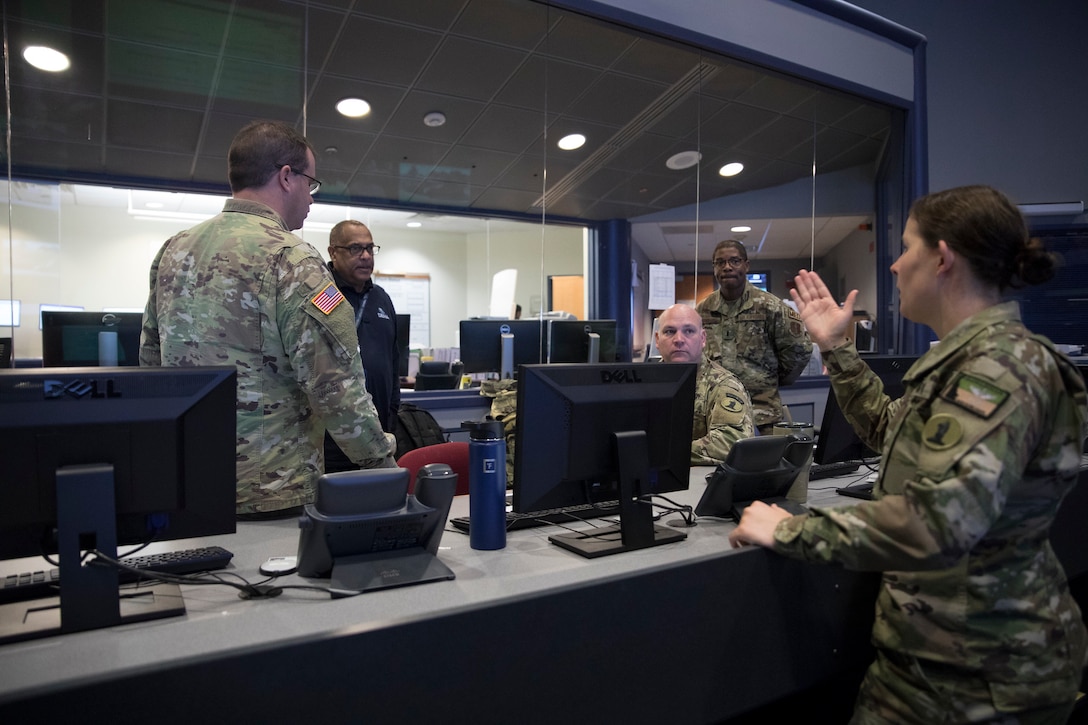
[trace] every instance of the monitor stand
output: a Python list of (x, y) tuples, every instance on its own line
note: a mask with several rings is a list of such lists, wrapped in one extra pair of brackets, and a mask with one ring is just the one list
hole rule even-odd
[(117, 569), (82, 563), (82, 550), (95, 549), (115, 560), (117, 555), (113, 466), (108, 463), (60, 467), (57, 471), (57, 528), (60, 577), (60, 595), (34, 600), (0, 605), (0, 643), (93, 629), (184, 614), (185, 607), (180, 590), (175, 584), (127, 585), (121, 590)]
[(620, 493), (620, 526), (599, 527), (583, 532), (551, 535), (549, 539), (552, 543), (587, 558), (593, 558), (681, 541), (687, 538), (686, 533), (653, 524), (653, 509), (649, 502), (639, 501), (642, 494), (641, 483), (647, 479), (649, 467), (645, 431), (624, 431), (613, 433), (614, 466), (619, 473)]

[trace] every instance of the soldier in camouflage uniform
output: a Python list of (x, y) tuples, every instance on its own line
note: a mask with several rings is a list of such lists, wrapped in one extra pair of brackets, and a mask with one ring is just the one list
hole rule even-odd
[(506, 479), (508, 489), (513, 487), (513, 475), (515, 451), (517, 387), (516, 380), (510, 379), (486, 380), (481, 385), (481, 395), (492, 399), (489, 416), (503, 423), (506, 452)]
[(704, 353), (707, 337), (698, 312), (686, 305), (676, 304), (667, 309), (659, 316), (655, 342), (664, 362), (695, 362), (700, 365), (696, 385), (691, 455), (692, 465), (716, 465), (724, 461), (736, 440), (754, 436), (754, 427), (749, 396), (735, 375), (707, 358)]
[(891, 402), (877, 379), (845, 339), (857, 290), (839, 308), (817, 275), (801, 271), (795, 296), (808, 329), (824, 353), (836, 398), (862, 438), (883, 455), (874, 501), (843, 508), (816, 509), (797, 518), (764, 504), (747, 511), (729, 538), (734, 545), (759, 544), (796, 558), (883, 573), (872, 634), (877, 653), (856, 701), (854, 722), (1065, 722), (1073, 707), (1086, 656), (1086, 628), (1047, 535), (1061, 501), (1077, 481), (1086, 413), (1086, 390), (1078, 369), (1045, 338), (1030, 333), (1022, 324), (1016, 302), (1001, 302), (1000, 293), (1013, 283), (1041, 283), (1052, 275), (1054, 259), (1029, 239), (1020, 213), (1002, 194), (988, 187), (964, 187), (922, 197), (913, 205), (903, 237), (904, 252), (894, 265), (904, 316), (932, 327), (942, 342), (916, 361), (904, 378), (905, 396)]
[(782, 300), (751, 285), (747, 280), (749, 262), (744, 244), (736, 240), (724, 240), (717, 245), (713, 254), (714, 274), (720, 288), (697, 305), (707, 336), (707, 356), (737, 376), (751, 396), (755, 424), (762, 434), (771, 434), (774, 424), (784, 418), (779, 388), (792, 383), (806, 367), (811, 357), (812, 345), (805, 327), (796, 311)]
[(276, 515), (312, 501), (315, 481), (323, 472), (322, 440), (326, 427), (351, 459), (365, 467), (391, 466), (395, 440), (383, 432), (365, 385), (351, 306), (338, 291), (318, 251), (289, 231), (301, 227), (319, 182), (311, 176), (315, 161), (311, 145), (290, 126), (276, 122), (255, 122), (240, 130), (229, 150), (229, 174), (233, 195), (220, 215), (168, 240), (153, 261), (140, 350), (141, 366), (235, 365), (237, 369), (237, 510), (242, 518)]

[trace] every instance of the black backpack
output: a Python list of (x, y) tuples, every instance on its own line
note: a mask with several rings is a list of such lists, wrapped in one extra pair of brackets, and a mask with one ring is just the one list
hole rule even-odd
[(408, 451), (425, 446), (446, 442), (446, 438), (440, 425), (430, 412), (413, 404), (402, 402), (398, 410), (395, 428), (395, 434), (397, 441), (396, 457), (398, 459)]

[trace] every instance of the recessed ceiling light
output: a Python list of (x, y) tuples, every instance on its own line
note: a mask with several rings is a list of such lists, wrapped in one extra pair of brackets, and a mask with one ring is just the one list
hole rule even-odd
[(669, 169), (676, 170), (681, 170), (689, 168), (696, 165), (701, 159), (701, 152), (690, 150), (677, 153), (672, 156), (666, 161), (666, 165)]
[(752, 231), (752, 227), (745, 225), (740, 225), (738, 226), (731, 227), (730, 231), (736, 233), (744, 233)]
[(406, 226), (410, 228), (418, 228), (422, 226), (422, 223), (417, 221), (411, 221), (413, 222), (408, 222), (407, 221)]
[(724, 177), (730, 177), (739, 174), (744, 168), (744, 164), (737, 162), (729, 163), (721, 167), (719, 174)]
[(346, 117), (355, 118), (362, 117), (366, 115), (370, 112), (371, 108), (370, 104), (364, 100), (359, 98), (345, 98), (337, 102), (336, 107), (337, 111)]
[(161, 209), (164, 205), (160, 202), (148, 202), (145, 204), (145, 208), (152, 209)]
[(69, 68), (70, 64), (68, 57), (64, 54), (51, 48), (40, 46), (28, 46), (23, 52), (24, 59), (33, 66), (41, 70), (52, 72), (56, 72), (63, 71)]
[(581, 134), (571, 134), (561, 138), (558, 142), (558, 148), (565, 150), (574, 150), (579, 148), (584, 145), (586, 141), (586, 137)]

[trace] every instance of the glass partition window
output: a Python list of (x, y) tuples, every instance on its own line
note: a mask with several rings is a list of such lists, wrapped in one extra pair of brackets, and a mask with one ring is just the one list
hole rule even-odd
[[(887, 309), (894, 291), (881, 264), (895, 211), (875, 208), (880, 178), (902, 172), (902, 116), (888, 106), (733, 58), (532, 0), (433, 0), (423, 12), (408, 3), (355, 3), (343, 8), (315, 2), (109, 0), (57, 3), (10, 2), (3, 20), (11, 51), (7, 233), (0, 243), (0, 299), (22, 299), (22, 319), (45, 305), (139, 308), (146, 297), (148, 263), (164, 239), (219, 209), (226, 195), (226, 151), (235, 132), (251, 118), (283, 119), (301, 128), (315, 146), (320, 191), (302, 236), (323, 252), (331, 223), (348, 216), (370, 223), (382, 250), (378, 272), (429, 275), (432, 346), (456, 345), (456, 320), (483, 312), (491, 275), (505, 268), (518, 269), (517, 303), (528, 314), (550, 311), (552, 280), (581, 277), (585, 318), (598, 317), (593, 227), (598, 223), (629, 220), (632, 268), (630, 353), (646, 346), (653, 314), (645, 299), (647, 265), (663, 263), (676, 267), (676, 299), (693, 302), (713, 290), (709, 261), (716, 242), (741, 237), (772, 292), (785, 297), (785, 279), (799, 267), (816, 267), (836, 291), (857, 286), (872, 310)], [(43, 70), (23, 56), (30, 45), (48, 45), (68, 57), (67, 69)], [(25, 320), (15, 338), (16, 355), (35, 357), (35, 326)], [(364, 100), (367, 114), (342, 115), (340, 101)]]

